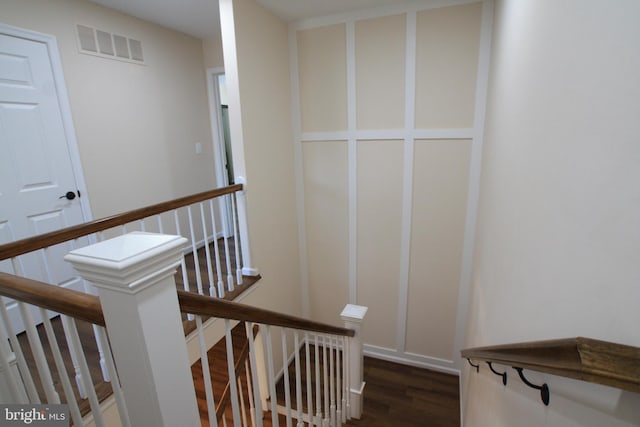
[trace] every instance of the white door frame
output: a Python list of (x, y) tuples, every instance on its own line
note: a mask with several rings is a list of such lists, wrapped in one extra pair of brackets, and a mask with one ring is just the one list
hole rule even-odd
[[(226, 149), (224, 139), (220, 92), (217, 82), (217, 77), (225, 74), (224, 67), (217, 67), (213, 68), (207, 68), (206, 73), (212, 137), (217, 186), (222, 187), (229, 185), (225, 164), (226, 158)], [(230, 206), (220, 206), (221, 223), (223, 227), (223, 234), (228, 237), (232, 235), (233, 226), (231, 222)]]
[(24, 29), (0, 23), (0, 34), (24, 39), (42, 43), (46, 45), (48, 52), (53, 74), (55, 86), (67, 143), (68, 150), (77, 188), (81, 195), (79, 199), (84, 221), (87, 222), (93, 219), (90, 207), (89, 199), (85, 181), (73, 122), (68, 94), (66, 88), (62, 64), (60, 58), (59, 50), (55, 36)]

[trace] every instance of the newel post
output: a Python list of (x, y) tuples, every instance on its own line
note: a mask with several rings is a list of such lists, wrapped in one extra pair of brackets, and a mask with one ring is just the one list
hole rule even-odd
[(72, 251), (65, 257), (83, 277), (93, 283), (98, 289), (114, 357), (118, 370), (132, 426), (166, 427), (185, 426), (200, 426), (196, 399), (173, 276), (183, 256), (182, 250), (188, 240), (179, 236), (134, 232)]
[(350, 392), (350, 416), (357, 419), (361, 418), (363, 401), (363, 395), (365, 384), (363, 380), (363, 347), (361, 335), (362, 328), (362, 324), (368, 308), (363, 306), (347, 304), (341, 313), (341, 317), (345, 323), (345, 327), (355, 331), (355, 336), (348, 339), (348, 361)]

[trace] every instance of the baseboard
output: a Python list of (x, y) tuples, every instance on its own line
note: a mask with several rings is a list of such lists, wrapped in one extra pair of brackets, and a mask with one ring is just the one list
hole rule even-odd
[(407, 352), (400, 353), (395, 350), (383, 347), (376, 346), (368, 344), (363, 344), (364, 355), (366, 356), (398, 363), (411, 366), (433, 370), (439, 372), (460, 376), (460, 370), (453, 367), (453, 361), (425, 356)]

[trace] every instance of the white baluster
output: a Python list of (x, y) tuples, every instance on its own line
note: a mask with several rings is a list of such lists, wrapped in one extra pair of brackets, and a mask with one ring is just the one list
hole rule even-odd
[[(9, 403), (28, 403), (28, 398), (16, 366), (16, 358), (9, 345), (8, 337), (2, 324), (0, 324), (0, 402)], [(4, 300), (0, 299), (0, 304), (4, 304)]]
[(223, 298), (225, 293), (224, 288), (224, 283), (222, 279), (220, 257), (218, 241), (217, 232), (216, 222), (213, 205), (213, 200), (209, 200), (210, 215), (211, 217), (213, 233), (215, 262), (216, 267), (217, 283), (218, 297)]
[(26, 330), (27, 336), (35, 361), (37, 370), (41, 380), (47, 399), (47, 403), (54, 404), (59, 404), (60, 400), (59, 395), (55, 389), (44, 351), (30, 311), (26, 304), (22, 302), (17, 302)]
[[(253, 389), (252, 376), (250, 372), (249, 364), (248, 360), (245, 360), (245, 370), (247, 386), (249, 404), (250, 408), (251, 424), (252, 427), (256, 427), (256, 420), (255, 422), (256, 415), (254, 403)], [(247, 339), (253, 339), (251, 336)]]
[(278, 421), (277, 400), (275, 385), (275, 378), (273, 364), (273, 354), (271, 337), (270, 326), (265, 324), (265, 336), (264, 334), (266, 345), (267, 357), (268, 382), (271, 406), (272, 424), (273, 427), (278, 427), (279, 425)]
[[(230, 254), (228, 238), (227, 232), (223, 233), (223, 238), (225, 250), (225, 257), (227, 273), (227, 290), (231, 292), (234, 290), (234, 286)], [(225, 195), (224, 197), (228, 202), (228, 195)]]
[[(87, 393), (94, 421), (97, 427), (105, 427), (104, 421), (99, 403), (87, 364), (83, 351), (78, 354), (78, 360), (80, 368), (83, 385)], [(64, 328), (69, 331), (69, 336), (74, 345), (78, 348), (82, 348), (75, 322), (75, 320), (64, 315), (60, 315)]]
[(351, 410), (351, 401), (350, 403), (351, 396), (350, 392), (351, 386), (350, 377), (350, 364), (349, 366), (350, 356), (349, 352), (350, 344), (350, 338), (345, 338), (345, 345), (343, 349), (344, 354), (343, 359), (344, 359), (345, 373), (345, 387), (344, 391), (345, 399), (345, 411), (347, 419), (352, 419)]
[(208, 358), (207, 350), (201, 316), (196, 314), (195, 318), (196, 322), (196, 327), (198, 335), (202, 370), (205, 388), (205, 394), (207, 403), (209, 423), (210, 427), (217, 427), (217, 423), (216, 410), (211, 380), (211, 373)]
[(27, 364), (20, 344), (14, 331), (9, 318), (5, 302), (3, 297), (0, 297), (0, 313), (10, 342), (16, 358), (20, 374), (22, 378), (28, 398), (29, 403), (39, 404), (41, 401), (39, 396), (30, 370)]
[(145, 232), (146, 230), (144, 219), (140, 219), (139, 221), (140, 227), (140, 231)]
[(283, 358), (283, 383), (285, 395), (286, 419), (286, 423), (287, 427), (292, 427), (291, 403), (290, 388), (289, 380), (288, 363), (287, 341), (286, 336), (286, 331), (283, 327), (281, 330), (282, 352)]
[(157, 214), (156, 216), (157, 226), (158, 224), (158, 229), (160, 234), (164, 234), (162, 219), (161, 214)]
[(311, 369), (309, 342), (309, 338), (308, 333), (305, 333), (305, 346), (306, 368), (307, 394), (307, 409), (308, 419), (310, 424), (312, 423), (313, 413), (313, 397)]
[(343, 423), (347, 421), (343, 418), (343, 408), (342, 391), (343, 385), (342, 381), (343, 375), (343, 367), (342, 360), (343, 346), (341, 346), (341, 342), (343, 337), (336, 337), (336, 391), (337, 413), (337, 418), (339, 423)]
[(242, 285), (243, 281), (240, 257), (241, 247), (240, 249), (238, 234), (239, 236), (238, 223), (236, 213), (236, 203), (233, 195), (230, 197), (231, 201), (231, 208), (233, 221), (234, 235), (234, 241), (236, 268), (236, 275), (237, 285)]
[(321, 383), (322, 385), (320, 374), (320, 350), (319, 346), (318, 335), (316, 334), (314, 338), (315, 371), (316, 393), (316, 411), (315, 424), (318, 426), (322, 426), (322, 402)]
[(99, 342), (106, 351), (105, 363), (110, 377), (112, 379), (111, 383), (117, 405), (122, 427), (131, 427), (130, 419), (124, 396), (113, 358), (105, 329), (96, 325), (94, 325)]
[[(183, 283), (183, 289), (188, 292), (191, 292), (190, 288), (188, 275), (185, 258), (183, 256), (180, 261), (182, 279)], [(181, 236), (180, 223), (179, 218), (177, 210), (173, 210), (174, 223), (176, 228), (176, 234)], [(194, 316), (191, 314), (187, 314), (187, 319), (191, 321), (194, 320)]]
[(323, 426), (327, 426), (329, 422), (330, 411), (329, 396), (329, 388), (328, 367), (327, 350), (327, 346), (325, 336), (322, 336), (322, 346), (323, 358), (322, 362), (323, 368), (323, 381), (324, 413)]
[(41, 308), (39, 310), (43, 320), (44, 327), (49, 344), (59, 376), (66, 398), (66, 402), (69, 406), (70, 413), (75, 425), (82, 425), (83, 423), (81, 413), (76, 400), (74, 394), (67, 372), (57, 340), (47, 313), (45, 309)]
[(191, 210), (191, 206), (187, 206), (188, 219), (189, 225), (191, 242), (192, 254), (193, 257), (196, 276), (196, 281), (198, 294), (203, 295), (203, 291), (201, 275), (199, 262), (196, 241), (196, 237), (194, 231), (193, 220)]
[(297, 427), (304, 427), (303, 419), (302, 396), (302, 392), (301, 377), (302, 377), (299, 352), (300, 352), (299, 335), (296, 330), (294, 333), (294, 347), (295, 353), (294, 353), (296, 380), (296, 407), (298, 419)]
[[(78, 389), (79, 395), (83, 398), (87, 398), (87, 395), (84, 389), (78, 362), (78, 354), (81, 350), (73, 345), (73, 340), (71, 340), (65, 328), (65, 333), (66, 339), (69, 345), (69, 351), (75, 374), (75, 379)], [(49, 264), (49, 249), (48, 247), (41, 250), (42, 260), (45, 267), (46, 275), (50, 285), (56, 286), (56, 281), (52, 274)]]
[(244, 427), (248, 427), (246, 413), (246, 409), (243, 389), (241, 379), (242, 378), (238, 377), (237, 381), (239, 397), (241, 413), (242, 422), (242, 426)]
[[(199, 202), (200, 213), (203, 231), (205, 252), (207, 268), (209, 283), (209, 296), (214, 297), (215, 293), (214, 281), (212, 267), (210, 250), (209, 245), (209, 237), (207, 232), (206, 219), (204, 212), (203, 204)], [(215, 242), (215, 236), (214, 239)]]
[(345, 322), (345, 327), (355, 331), (355, 335), (349, 339), (348, 350), (348, 359), (349, 381), (350, 385), (348, 403), (350, 406), (348, 416), (359, 419), (362, 413), (362, 409), (363, 393), (365, 384), (363, 380), (363, 358), (361, 334), (362, 327), (362, 323), (368, 309), (367, 307), (360, 306), (351, 304), (347, 304), (341, 313), (341, 317)]
[(255, 347), (254, 342), (255, 340), (253, 332), (253, 324), (250, 322), (246, 322), (245, 326), (246, 330), (246, 335), (249, 340), (249, 358), (251, 369), (251, 375), (252, 379), (255, 411), (256, 415), (255, 419), (258, 427), (263, 427), (262, 418), (262, 403), (259, 395), (260, 385), (258, 380), (256, 359), (255, 354)]
[(330, 422), (331, 426), (336, 427), (336, 414), (335, 391), (335, 378), (334, 374), (335, 370), (334, 363), (334, 358), (333, 339), (330, 335), (329, 337), (327, 337), (329, 344), (328, 353), (329, 351), (329, 372), (330, 402)]
[(238, 426), (240, 423), (240, 416), (239, 409), (238, 394), (236, 382), (235, 367), (230, 321), (225, 318), (225, 333), (226, 339), (227, 361), (229, 378), (230, 394), (230, 398), (231, 398), (234, 426)]

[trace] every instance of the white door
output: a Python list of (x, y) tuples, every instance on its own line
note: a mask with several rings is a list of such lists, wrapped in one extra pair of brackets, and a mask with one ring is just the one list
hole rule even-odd
[[(56, 83), (50, 50), (47, 43), (8, 35), (0, 33), (0, 244), (55, 230), (83, 222), (84, 218), (71, 159), (64, 120)], [(0, 270), (38, 280), (78, 289), (82, 289), (80, 280), (69, 265), (63, 261), (63, 255), (72, 249), (68, 242), (36, 253), (20, 257), (14, 263), (7, 260), (0, 262)], [(21, 323), (14, 302), (8, 301), (12, 323), (16, 329), (21, 329)]]

